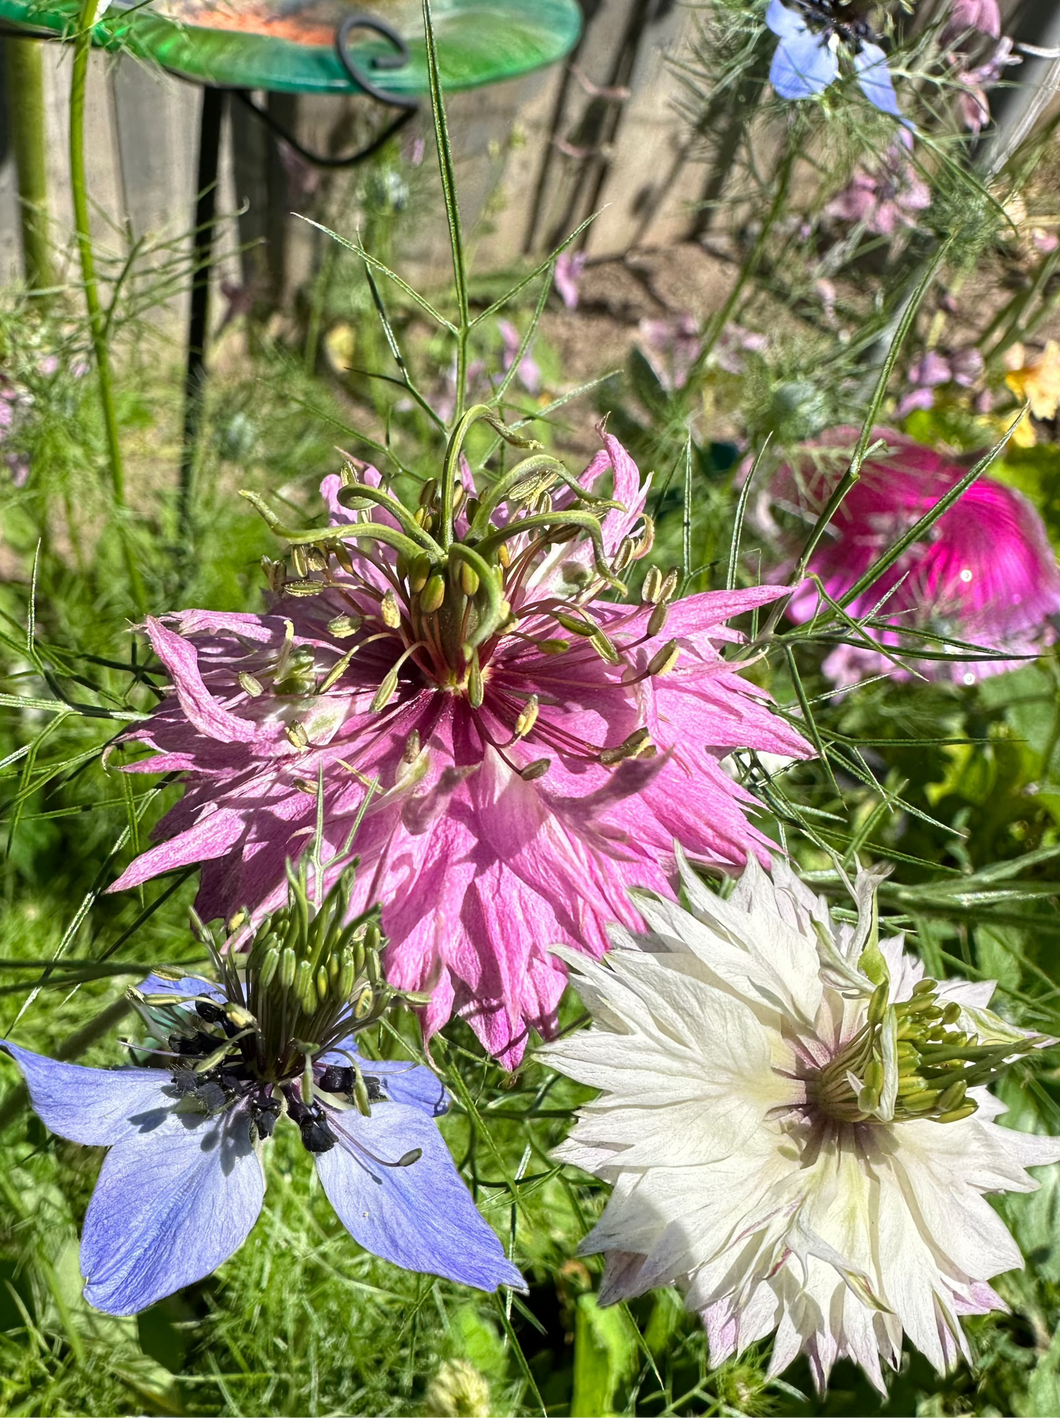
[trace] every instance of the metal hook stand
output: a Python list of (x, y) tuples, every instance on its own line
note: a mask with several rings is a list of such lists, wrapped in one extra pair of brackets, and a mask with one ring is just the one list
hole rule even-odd
[(419, 99), (382, 89), (356, 65), (348, 49), (351, 32), (364, 28), (379, 34), (393, 46), (395, 53), (374, 58), (371, 67), (376, 71), (394, 72), (408, 65), (411, 55), (403, 37), (387, 23), (371, 15), (355, 13), (345, 17), (335, 34), (336, 54), (356, 90), (401, 113), (383, 131), (356, 152), (336, 157), (309, 151), (252, 98), (248, 90), (204, 87), (199, 136), (192, 276), (184, 389), (184, 411), (178, 506), (178, 514), (181, 542), (189, 540), (191, 499), (195, 460), (202, 420), (206, 349), (209, 321), (209, 302), (216, 220), (216, 193), (223, 117), (226, 97), (230, 93), (251, 110), (270, 130), (310, 164), (327, 169), (350, 168), (375, 154), (418, 110)]

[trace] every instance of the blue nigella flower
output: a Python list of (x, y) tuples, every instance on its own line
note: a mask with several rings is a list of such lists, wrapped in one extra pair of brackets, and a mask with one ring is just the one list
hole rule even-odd
[(260, 1149), (282, 1116), (294, 1121), (338, 1218), (364, 1248), (409, 1270), (432, 1273), (492, 1292), (503, 1284), (525, 1289), (522, 1278), (477, 1210), (434, 1121), (449, 1107), (446, 1090), (428, 1067), (366, 1059), (354, 1047), (354, 1032), (379, 1014), (389, 992), (372, 984), (374, 951), (362, 925), (342, 928), (344, 904), (328, 900), (329, 926), (315, 932), (313, 912), (280, 911), (263, 928), (239, 976), (230, 956), (220, 962), (223, 987), (192, 977), (150, 976), (132, 996), (141, 1013), (168, 1031), (167, 1047), (153, 1052), (159, 1066), (100, 1069), (56, 1061), (6, 1042), (4, 1046), (24, 1073), (34, 1110), (54, 1133), (80, 1144), (109, 1147), (85, 1220), (80, 1253), (86, 1300), (105, 1313), (128, 1316), (210, 1273), (244, 1244), (260, 1212), (266, 1187)]
[(791, 8), (780, 0), (771, 0), (765, 16), (767, 26), (779, 39), (770, 70), (770, 82), (779, 96), (790, 100), (807, 98), (821, 93), (837, 79), (839, 72), (839, 54), (841, 45), (850, 53), (859, 85), (866, 98), (879, 110), (898, 119), (911, 128), (912, 124), (902, 118), (884, 52), (873, 40), (868, 25), (860, 19), (843, 20), (836, 12), (834, 0), (793, 0)]

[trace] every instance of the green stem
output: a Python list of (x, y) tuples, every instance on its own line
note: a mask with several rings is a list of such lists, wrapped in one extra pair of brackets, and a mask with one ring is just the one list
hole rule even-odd
[(100, 399), (110, 466), (112, 497), (132, 594), (140, 614), (146, 610), (146, 598), (142, 581), (129, 541), (125, 517), (124, 475), (107, 339), (106, 318), (101, 307), (90, 228), (89, 206), (85, 170), (85, 106), (93, 20), (98, 0), (82, 0), (78, 28), (74, 41), (70, 99), (69, 154), (73, 211), (84, 293), (98, 375)]
[(42, 46), (38, 40), (8, 35), (5, 41), (5, 76), (12, 101), (9, 106), (12, 140), (17, 170), (24, 272), (27, 285), (31, 291), (38, 294), (56, 285), (48, 237), (48, 217), (44, 87)]

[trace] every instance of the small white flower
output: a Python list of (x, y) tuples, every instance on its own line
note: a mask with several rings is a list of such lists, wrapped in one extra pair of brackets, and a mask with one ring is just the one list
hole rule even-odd
[(837, 1357), (851, 1357), (884, 1392), (880, 1359), (898, 1365), (904, 1333), (941, 1372), (968, 1350), (959, 1317), (1005, 1307), (987, 1280), (1022, 1265), (1021, 1253), (985, 1194), (1037, 1188), (1025, 1168), (1060, 1160), (1060, 1140), (996, 1126), (1002, 1106), (984, 1087), (1005, 1061), (1047, 1042), (1005, 1023), (985, 1008), (995, 987), (991, 983), (933, 982), (897, 938), (878, 942), (874, 904), (878, 873), (858, 874), (858, 927), (833, 925), (825, 906), (779, 861), (770, 881), (752, 859), (729, 901), (712, 894), (682, 862), (685, 891), (694, 911), (637, 894), (650, 934), (639, 939), (616, 929), (614, 952), (601, 964), (563, 953), (596, 1024), (545, 1049), (550, 1064), (600, 1092), (556, 1156), (614, 1184), (613, 1195), (582, 1250), (607, 1254), (599, 1302), (607, 1304), (676, 1282), (704, 1320), (715, 1365), (776, 1330), (770, 1373), (779, 1373), (803, 1350), (822, 1389)]

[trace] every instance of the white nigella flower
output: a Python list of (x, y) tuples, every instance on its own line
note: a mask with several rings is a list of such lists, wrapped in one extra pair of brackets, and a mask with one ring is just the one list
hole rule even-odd
[(582, 1250), (607, 1255), (599, 1302), (607, 1304), (676, 1282), (706, 1325), (712, 1363), (719, 1363), (775, 1330), (771, 1374), (805, 1351), (821, 1388), (839, 1356), (857, 1360), (883, 1392), (880, 1357), (896, 1367), (905, 1334), (940, 1371), (968, 1350), (959, 1317), (1004, 1307), (988, 1280), (1023, 1264), (1021, 1253), (985, 1194), (1038, 1187), (1024, 1168), (1060, 1160), (1060, 1138), (1023, 1134), (995, 1124), (1004, 1107), (983, 1087), (1006, 1061), (1050, 1041), (1010, 1026), (987, 1009), (993, 984), (930, 980), (899, 938), (877, 941), (874, 896), (879, 874), (858, 874), (859, 926), (833, 926), (827, 910), (780, 861), (770, 881), (752, 860), (729, 901), (715, 896), (682, 864), (684, 886), (694, 911), (638, 893), (635, 900), (651, 931), (639, 939), (617, 929), (614, 952), (602, 963), (563, 954), (596, 1024), (545, 1049), (550, 1064), (602, 1094), (584, 1109), (557, 1157), (614, 1184), (613, 1195)]

